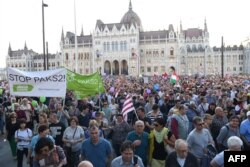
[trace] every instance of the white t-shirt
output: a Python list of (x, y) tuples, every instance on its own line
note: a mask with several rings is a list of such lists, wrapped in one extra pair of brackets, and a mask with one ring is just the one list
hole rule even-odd
[(27, 128), (23, 130), (20, 129), (16, 130), (15, 134), (15, 138), (18, 139), (17, 142), (17, 147), (18, 149), (23, 148), (28, 148), (30, 143), (30, 140), (32, 136), (32, 131), (28, 128)]

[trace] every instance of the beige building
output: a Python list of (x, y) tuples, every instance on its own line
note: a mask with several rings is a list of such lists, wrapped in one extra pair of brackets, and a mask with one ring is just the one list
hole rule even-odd
[[(40, 71), (44, 70), (44, 58), (42, 54), (39, 54), (32, 50), (33, 49), (28, 49), (28, 48), (25, 42), (24, 49), (14, 50), (12, 50), (10, 43), (9, 45), (8, 54), (6, 58), (6, 67), (12, 67), (17, 68), (24, 71)], [(57, 54), (48, 54), (48, 69), (54, 69), (59, 67), (62, 66), (62, 62), (61, 57), (62, 57), (60, 53), (55, 53)], [(46, 59), (46, 63), (47, 65), (47, 61)]]
[[(73, 71), (76, 71), (82, 74), (89, 74), (99, 69), (103, 74), (110, 75), (115, 75), (122, 74), (138, 76), (139, 75), (159, 75), (169, 71), (169, 66), (174, 66), (179, 74), (216, 74), (221, 73), (221, 53), (220, 48), (210, 48), (209, 35), (207, 24), (205, 19), (203, 29), (197, 28), (189, 28), (184, 30), (181, 22), (179, 26), (179, 31), (174, 30), (174, 26), (170, 23), (168, 30), (152, 31), (143, 31), (142, 23), (138, 15), (133, 10), (131, 0), (129, 4), (129, 9), (124, 15), (119, 23), (109, 23), (105, 24), (101, 20), (97, 20), (95, 28), (91, 35), (84, 35), (83, 32), (77, 38), (77, 50), (75, 47), (75, 34), (71, 32), (67, 32), (65, 37), (63, 31), (60, 44), (63, 58), (64, 65)], [(226, 47), (224, 60), (225, 64), (224, 68), (225, 74), (234, 74), (243, 72), (243, 46)], [(77, 52), (78, 56), (75, 56)]]
[[(121, 21), (117, 23), (104, 23), (98, 19), (91, 35), (84, 35), (83, 30), (80, 35), (75, 38), (75, 34), (71, 32), (67, 32), (64, 36), (64, 32), (62, 29), (60, 44), (61, 53), (49, 55), (49, 70), (60, 66), (64, 66), (72, 71), (76, 71), (81, 74), (90, 74), (98, 70), (103, 74), (110, 75), (117, 75), (121, 74), (137, 76), (142, 75), (161, 75), (166, 72), (169, 73), (169, 67), (174, 66), (179, 75), (184, 75), (203, 74), (208, 75), (221, 73), (221, 48), (211, 47), (209, 41), (209, 33), (207, 23), (205, 18), (203, 29), (199, 28), (190, 28), (184, 29), (181, 21), (177, 31), (171, 23), (167, 30), (151, 31), (144, 31), (142, 22), (139, 16), (133, 10), (131, 0), (128, 11), (121, 17)], [(27, 71), (36, 71), (43, 70), (43, 55), (37, 53), (27, 48), (26, 43), (23, 50), (12, 51), (10, 45), (6, 62), (7, 67), (15, 67)], [(224, 75), (229, 74), (250, 73), (250, 70), (247, 65), (250, 60), (250, 52), (249, 46), (245, 49), (241, 46), (225, 47), (224, 54)]]

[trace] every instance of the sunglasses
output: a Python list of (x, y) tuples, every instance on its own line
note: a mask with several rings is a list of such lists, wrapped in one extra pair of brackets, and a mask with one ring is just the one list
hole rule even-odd
[(160, 125), (158, 124), (154, 124), (155, 127), (158, 127)]
[(196, 125), (200, 126), (203, 126), (205, 124), (203, 123), (200, 123)]
[(13, 118), (18, 118), (16, 117), (10, 117)]

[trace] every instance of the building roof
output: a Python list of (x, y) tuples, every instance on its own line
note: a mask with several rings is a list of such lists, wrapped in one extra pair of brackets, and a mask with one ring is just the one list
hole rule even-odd
[(129, 7), (129, 8), (128, 12), (125, 13), (121, 20), (121, 23), (126, 24), (130, 24), (130, 26), (133, 22), (135, 25), (135, 23), (140, 27), (142, 27), (142, 24), (140, 18), (132, 9), (132, 4), (130, 0)]
[[(82, 36), (77, 36), (77, 43), (79, 44), (88, 43), (92, 43), (92, 35), (82, 35), (84, 36), (80, 35)], [(75, 34), (71, 32), (67, 32), (66, 34), (66, 38), (68, 38), (71, 44), (75, 44)]]
[[(21, 57), (24, 53), (25, 55), (25, 50), (23, 49), (21, 50), (11, 51), (11, 55), (8, 56), (12, 57)], [(34, 55), (39, 54), (35, 52), (31, 49), (32, 50), (27, 50), (26, 55)]]
[(189, 38), (187, 37), (192, 38), (194, 37), (197, 38), (201, 36), (202, 36), (202, 31), (203, 33), (202, 29), (196, 28), (190, 28), (186, 30), (184, 30), (185, 38)]
[(139, 34), (140, 40), (147, 39), (160, 39), (158, 38), (162, 39), (166, 39), (168, 36), (168, 32), (167, 30), (164, 30), (160, 31), (152, 31), (140, 32), (140, 36)]

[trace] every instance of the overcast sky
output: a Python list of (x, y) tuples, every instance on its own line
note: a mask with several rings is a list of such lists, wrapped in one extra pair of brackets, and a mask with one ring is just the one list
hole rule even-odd
[[(175, 30), (179, 29), (180, 19), (182, 22), (183, 29), (192, 28), (204, 28), (204, 20), (206, 17), (208, 29), (210, 35), (210, 46), (221, 46), (221, 36), (224, 36), (225, 45), (238, 45), (250, 36), (250, 15), (249, 11), (250, 5), (250, 0), (163, 0), (132, 0), (133, 9), (141, 19), (144, 31), (168, 29), (169, 24), (173, 24)], [(23, 49), (26, 40), (28, 49), (32, 49), (36, 52), (43, 53), (42, 34), (42, 0), (0, 0), (0, 67), (5, 67), (5, 60), (7, 55), (9, 42), (13, 50)], [(77, 33), (79, 36), (83, 25), (84, 34), (87, 35), (94, 31), (96, 20), (100, 19), (105, 23), (119, 23), (122, 17), (128, 10), (129, 0), (75, 0), (76, 4), (76, 15)], [(60, 50), (59, 45), (62, 28), (64, 29), (64, 35), (68, 31), (74, 32), (74, 0), (43, 0), (49, 6), (45, 9), (45, 37), (49, 44), (49, 53), (55, 53)]]

